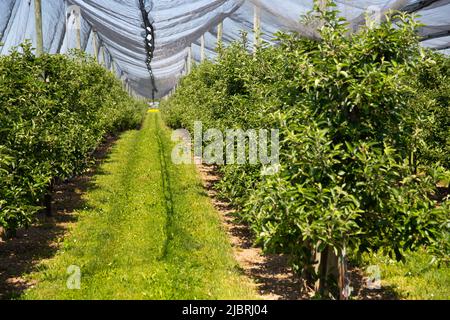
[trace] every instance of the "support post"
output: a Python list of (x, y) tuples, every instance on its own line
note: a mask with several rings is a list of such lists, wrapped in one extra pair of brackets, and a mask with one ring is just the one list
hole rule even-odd
[(114, 74), (115, 76), (116, 72), (116, 69), (115, 64), (113, 59), (111, 57), (111, 70)]
[(254, 51), (256, 52), (258, 49), (261, 43), (261, 9), (256, 5), (254, 5)]
[[(318, 251), (319, 244), (315, 250), (315, 270), (317, 277), (315, 285), (315, 292), (319, 294), (323, 298), (329, 298), (330, 295), (337, 299), (345, 299), (346, 295), (344, 292), (346, 278), (346, 265), (344, 260), (341, 261), (332, 248), (328, 246), (321, 252)], [(331, 283), (336, 282), (337, 286), (335, 288)]]
[(43, 39), (43, 34), (42, 13), (42, 9), (41, 0), (36, 0), (34, 1), (35, 7), (35, 14), (36, 34), (37, 45), (36, 50), (37, 56), (41, 56), (44, 52)]
[(81, 13), (78, 9), (78, 11), (75, 16), (76, 22), (75, 20), (76, 26), (76, 39), (77, 49), (80, 50), (82, 49), (81, 42)]
[(94, 57), (97, 62), (98, 62), (98, 42), (97, 33), (94, 29), (93, 34), (93, 45)]
[(346, 247), (344, 246), (338, 260), (339, 278), (339, 291), (340, 300), (349, 300), (350, 298), (351, 293), (350, 280), (348, 276), (348, 269), (347, 258)]
[(193, 62), (192, 64), (193, 57), (192, 46), (189, 46), (188, 50), (187, 63), (187, 74), (190, 74), (192, 71), (192, 66)]
[(201, 38), (201, 62), (202, 62), (206, 59), (205, 46), (205, 35), (202, 35)]
[(102, 58), (102, 64), (105, 68), (107, 66), (106, 59), (105, 49), (103, 45), (102, 45), (100, 49)]
[[(71, 37), (70, 39), (71, 32), (75, 27), (76, 39), (76, 48), (80, 50), (81, 50), (81, 11), (79, 6), (73, 5), (69, 7), (68, 6), (66, 13), (66, 33), (67, 45), (68, 45), (67, 49), (71, 49), (70, 47), (70, 43)], [(68, 20), (69, 17), (73, 18), (73, 20)], [(72, 25), (74, 24), (75, 26)]]
[(222, 46), (223, 30), (223, 22), (220, 22), (218, 26), (217, 33), (217, 46), (220, 47)]

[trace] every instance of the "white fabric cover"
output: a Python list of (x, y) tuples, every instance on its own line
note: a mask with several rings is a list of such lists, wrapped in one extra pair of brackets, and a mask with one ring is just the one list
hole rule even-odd
[[(241, 30), (247, 31), (249, 39), (253, 39), (253, 17), (255, 5), (261, 9), (261, 21), (264, 40), (269, 41), (276, 30), (297, 30), (309, 36), (310, 30), (300, 24), (300, 17), (312, 10), (313, 0), (145, 0), (145, 6), (155, 30), (156, 47), (151, 67), (155, 78), (159, 96), (163, 96), (175, 86), (179, 77), (185, 72), (188, 48), (192, 45), (195, 60), (200, 61), (200, 36), (205, 33), (207, 58), (214, 58), (217, 39), (217, 26), (220, 22), (224, 23), (223, 41), (225, 45), (230, 42), (239, 38)], [(110, 68), (112, 63), (119, 77), (126, 79), (136, 93), (143, 96), (151, 97), (153, 87), (146, 64), (145, 33), (142, 15), (138, 0), (42, 0), (44, 43), (44, 51), (52, 53), (66, 53), (68, 49), (76, 47), (76, 25), (72, 11), (66, 12), (71, 5), (79, 6), (81, 11), (81, 32), (82, 48), (87, 52), (93, 54), (93, 29), (97, 32), (101, 45), (105, 48), (106, 64)], [(420, 30), (425, 38), (424, 45), (449, 54), (450, 40), (450, 0), (335, 0), (339, 10), (354, 26), (361, 25), (367, 8), (375, 5), (382, 12), (392, 8), (415, 12), (421, 15), (420, 20), (427, 26)], [(0, 54), (8, 54), (9, 50), (29, 38), (36, 45), (34, 9), (34, 0), (0, 0), (0, 41), (3, 45), (0, 49)], [(99, 50), (100, 61), (103, 56)]]

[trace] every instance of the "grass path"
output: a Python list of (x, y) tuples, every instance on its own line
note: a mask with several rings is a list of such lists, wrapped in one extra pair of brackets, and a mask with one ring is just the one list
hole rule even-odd
[[(80, 219), (63, 243), (57, 255), (39, 266), (39, 270), (28, 276), (38, 284), (24, 294), (23, 299), (253, 299), (258, 297), (251, 281), (242, 275), (233, 257), (231, 246), (217, 214), (205, 192), (194, 166), (174, 166), (171, 161), (171, 149), (170, 132), (162, 125), (159, 114), (148, 114), (141, 131), (131, 131), (124, 134), (113, 149), (109, 159), (101, 167), (95, 179), (95, 186), (85, 195), (86, 207), (78, 212)], [(81, 269), (81, 290), (71, 290), (67, 289), (68, 268), (73, 265)]]
[(374, 265), (380, 266), (382, 285), (393, 290), (397, 295), (397, 299), (420, 300), (450, 300), (450, 267), (445, 265), (439, 267), (435, 264), (430, 263), (433, 259), (432, 255), (423, 250), (415, 253), (411, 253), (407, 255), (405, 263), (393, 261), (389, 258), (381, 256), (373, 256), (370, 263)]

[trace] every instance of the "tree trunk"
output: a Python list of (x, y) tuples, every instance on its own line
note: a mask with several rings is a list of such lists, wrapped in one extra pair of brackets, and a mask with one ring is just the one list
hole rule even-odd
[(16, 237), (17, 233), (15, 229), (4, 228), (0, 227), (0, 240), (5, 240), (5, 241), (13, 238)]
[(340, 293), (340, 287), (339, 282), (341, 275), (340, 276), (339, 258), (331, 247), (327, 247), (321, 252), (317, 252), (317, 258), (318, 262), (316, 265), (316, 271), (318, 278), (315, 286), (315, 290), (321, 297), (326, 298), (331, 298), (333, 297), (337, 299), (341, 297)]
[(44, 203), (45, 201), (46, 215), (47, 217), (51, 217), (53, 216), (52, 203), (52, 195), (54, 187), (54, 180), (52, 180), (50, 184), (46, 196), (45, 194)]
[(339, 299), (342, 300), (348, 300), (350, 297), (351, 293), (350, 284), (350, 280), (348, 276), (348, 266), (345, 245), (344, 248), (340, 255), (339, 260), (338, 258), (339, 268)]

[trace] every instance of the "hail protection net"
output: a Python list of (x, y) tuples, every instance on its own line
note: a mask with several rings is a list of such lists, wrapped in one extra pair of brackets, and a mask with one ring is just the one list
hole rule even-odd
[[(50, 53), (65, 53), (74, 48), (79, 48), (98, 57), (99, 61), (112, 70), (138, 94), (147, 97), (161, 97), (168, 93), (176, 84), (188, 67), (188, 56), (198, 62), (204, 57), (210, 59), (215, 58), (219, 29), (222, 29), (222, 43), (225, 45), (241, 37), (241, 31), (246, 31), (250, 40), (254, 38), (255, 12), (260, 22), (262, 40), (270, 42), (274, 33), (279, 30), (295, 30), (308, 37), (314, 37), (317, 32), (302, 24), (300, 18), (312, 10), (314, 0), (109, 0), (41, 0), (42, 6), (44, 50)], [(450, 54), (450, 0), (336, 0), (337, 8), (350, 23), (351, 28), (356, 29), (365, 23), (366, 12), (382, 13), (392, 9), (414, 12), (420, 15), (420, 21), (425, 25), (420, 31), (423, 41), (423, 45)], [(36, 47), (35, 0), (0, 0), (0, 41), (3, 45), (0, 49), (0, 54), (6, 54), (25, 40), (30, 39)]]

